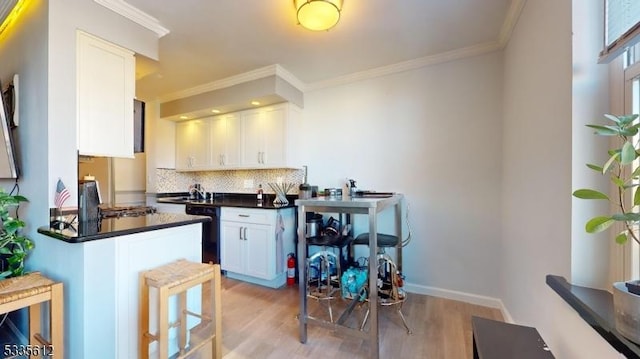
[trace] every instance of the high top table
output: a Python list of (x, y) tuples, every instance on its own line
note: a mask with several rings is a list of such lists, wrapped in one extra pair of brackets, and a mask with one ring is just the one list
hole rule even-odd
[[(298, 253), (300, 258), (298, 262), (300, 306), (299, 321), (299, 332), (301, 344), (307, 342), (307, 324), (311, 323), (320, 325), (338, 331), (358, 336), (369, 340), (370, 346), (370, 358), (379, 358), (378, 300), (377, 285), (377, 269), (375, 265), (378, 248), (377, 243), (377, 214), (390, 208), (395, 210), (395, 221), (396, 235), (401, 238), (402, 223), (401, 218), (401, 202), (403, 198), (403, 194), (395, 194), (387, 197), (351, 197), (347, 195), (338, 198), (330, 197), (316, 197), (309, 199), (298, 199), (294, 202), (298, 208)], [(370, 315), (369, 314), (370, 327), (368, 332), (341, 325), (342, 320), (353, 308), (353, 304), (348, 308), (338, 321), (333, 323), (315, 318), (309, 317), (307, 312), (306, 273), (304, 264), (307, 254), (305, 230), (306, 218), (306, 212), (323, 212), (334, 213), (367, 214), (369, 226), (369, 274), (368, 278)], [(398, 242), (397, 253), (398, 268), (401, 269), (402, 257), (401, 241)]]

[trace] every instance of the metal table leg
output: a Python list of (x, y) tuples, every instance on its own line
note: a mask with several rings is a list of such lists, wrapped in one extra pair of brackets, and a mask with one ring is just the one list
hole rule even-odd
[[(298, 239), (298, 257), (297, 262), (298, 262), (299, 284), (299, 300), (300, 304), (299, 323), (299, 327), (300, 343), (306, 343), (307, 339), (307, 295), (306, 291), (307, 275), (304, 264), (308, 254), (307, 254), (305, 230), (305, 220), (298, 220), (298, 227), (297, 231)], [(298, 219), (303, 219), (306, 217), (305, 210), (305, 206), (298, 206)]]

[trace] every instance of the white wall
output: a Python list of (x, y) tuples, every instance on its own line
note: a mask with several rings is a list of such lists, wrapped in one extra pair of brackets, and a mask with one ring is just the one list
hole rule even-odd
[[(603, 176), (586, 167), (586, 163), (604, 164), (608, 158), (607, 153), (609, 139), (594, 135), (592, 130), (584, 125), (594, 123), (603, 124), (607, 121), (602, 114), (609, 113), (608, 66), (596, 63), (597, 55), (602, 48), (604, 9), (600, 0), (574, 1), (572, 14), (573, 26), (573, 83), (572, 96), (573, 100), (572, 113), (572, 189), (587, 188), (596, 188), (604, 192), (608, 191), (609, 181), (607, 176)], [(609, 203), (605, 201), (589, 201), (573, 198), (572, 205), (571, 257), (572, 261), (571, 282), (578, 285), (610, 290), (611, 282), (609, 275), (609, 258), (606, 254), (612, 242), (611, 233), (587, 234), (584, 229), (586, 222), (593, 217), (609, 213)]]
[[(309, 182), (322, 188), (343, 186), (347, 178), (355, 178), (359, 188), (382, 191), (404, 192), (410, 207), (414, 241), (405, 249), (404, 272), (413, 291), (429, 292), (435, 287), (495, 297), (498, 292), (499, 267), (495, 257), (500, 253), (501, 98), (502, 54), (497, 52), (485, 55), (305, 93), (302, 158), (306, 159), (309, 171)], [(380, 231), (389, 233), (391, 218), (386, 216)]]
[(503, 151), (503, 223), (502, 244), (503, 252), (500, 265), (503, 299), (516, 323), (535, 326), (558, 358), (606, 358), (619, 357), (618, 353), (581, 319), (576, 312), (545, 284), (546, 274), (555, 274), (571, 278), (571, 237), (572, 147), (572, 9), (570, 0), (539, 0), (527, 1), (505, 52)]
[[(27, 236), (33, 237), (38, 226), (48, 224), (49, 206), (48, 201), (49, 191), (42, 179), (47, 176), (48, 163), (47, 144), (47, 77), (48, 73), (47, 64), (48, 51), (47, 44), (47, 2), (35, 0), (25, 4), (20, 19), (0, 35), (0, 78), (4, 87), (8, 84), (14, 74), (19, 74), (19, 111), (20, 120), (19, 127), (14, 131), (22, 174), (19, 180), (20, 193), (31, 201), (21, 207), (19, 216), (27, 222)], [(9, 192), (14, 184), (14, 180), (2, 180), (1, 186)]]

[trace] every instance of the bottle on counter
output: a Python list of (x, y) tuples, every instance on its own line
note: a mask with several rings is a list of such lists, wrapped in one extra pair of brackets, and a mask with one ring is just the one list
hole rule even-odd
[(263, 191), (262, 186), (263, 185), (259, 184), (257, 192), (257, 200), (260, 205), (263, 201)]

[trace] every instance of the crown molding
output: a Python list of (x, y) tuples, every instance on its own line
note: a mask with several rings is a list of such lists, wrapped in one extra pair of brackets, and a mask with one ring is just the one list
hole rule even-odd
[(170, 30), (162, 26), (157, 19), (149, 15), (135, 7), (122, 0), (94, 0), (95, 2), (136, 23), (156, 33), (159, 38), (164, 36), (170, 32)]
[(515, 27), (526, 2), (526, 0), (512, 0), (499, 35), (499, 42), (503, 48), (506, 46), (510, 38)]
[(283, 79), (299, 90), (303, 92), (305, 92), (307, 88), (307, 84), (298, 79), (297, 77), (285, 69), (281, 66), (277, 64), (276, 65), (276, 75)]
[(498, 41), (485, 43), (428, 56), (372, 69), (354, 73), (322, 81), (311, 83), (306, 86), (306, 91), (311, 91), (350, 83), (411, 70), (436, 64), (448, 62), (460, 59), (484, 54), (500, 50), (504, 47)]
[(196, 95), (207, 92), (236, 85), (242, 83), (266, 77), (276, 75), (278, 65), (270, 65), (261, 68), (222, 79), (169, 94), (159, 97), (159, 102), (165, 102)]

